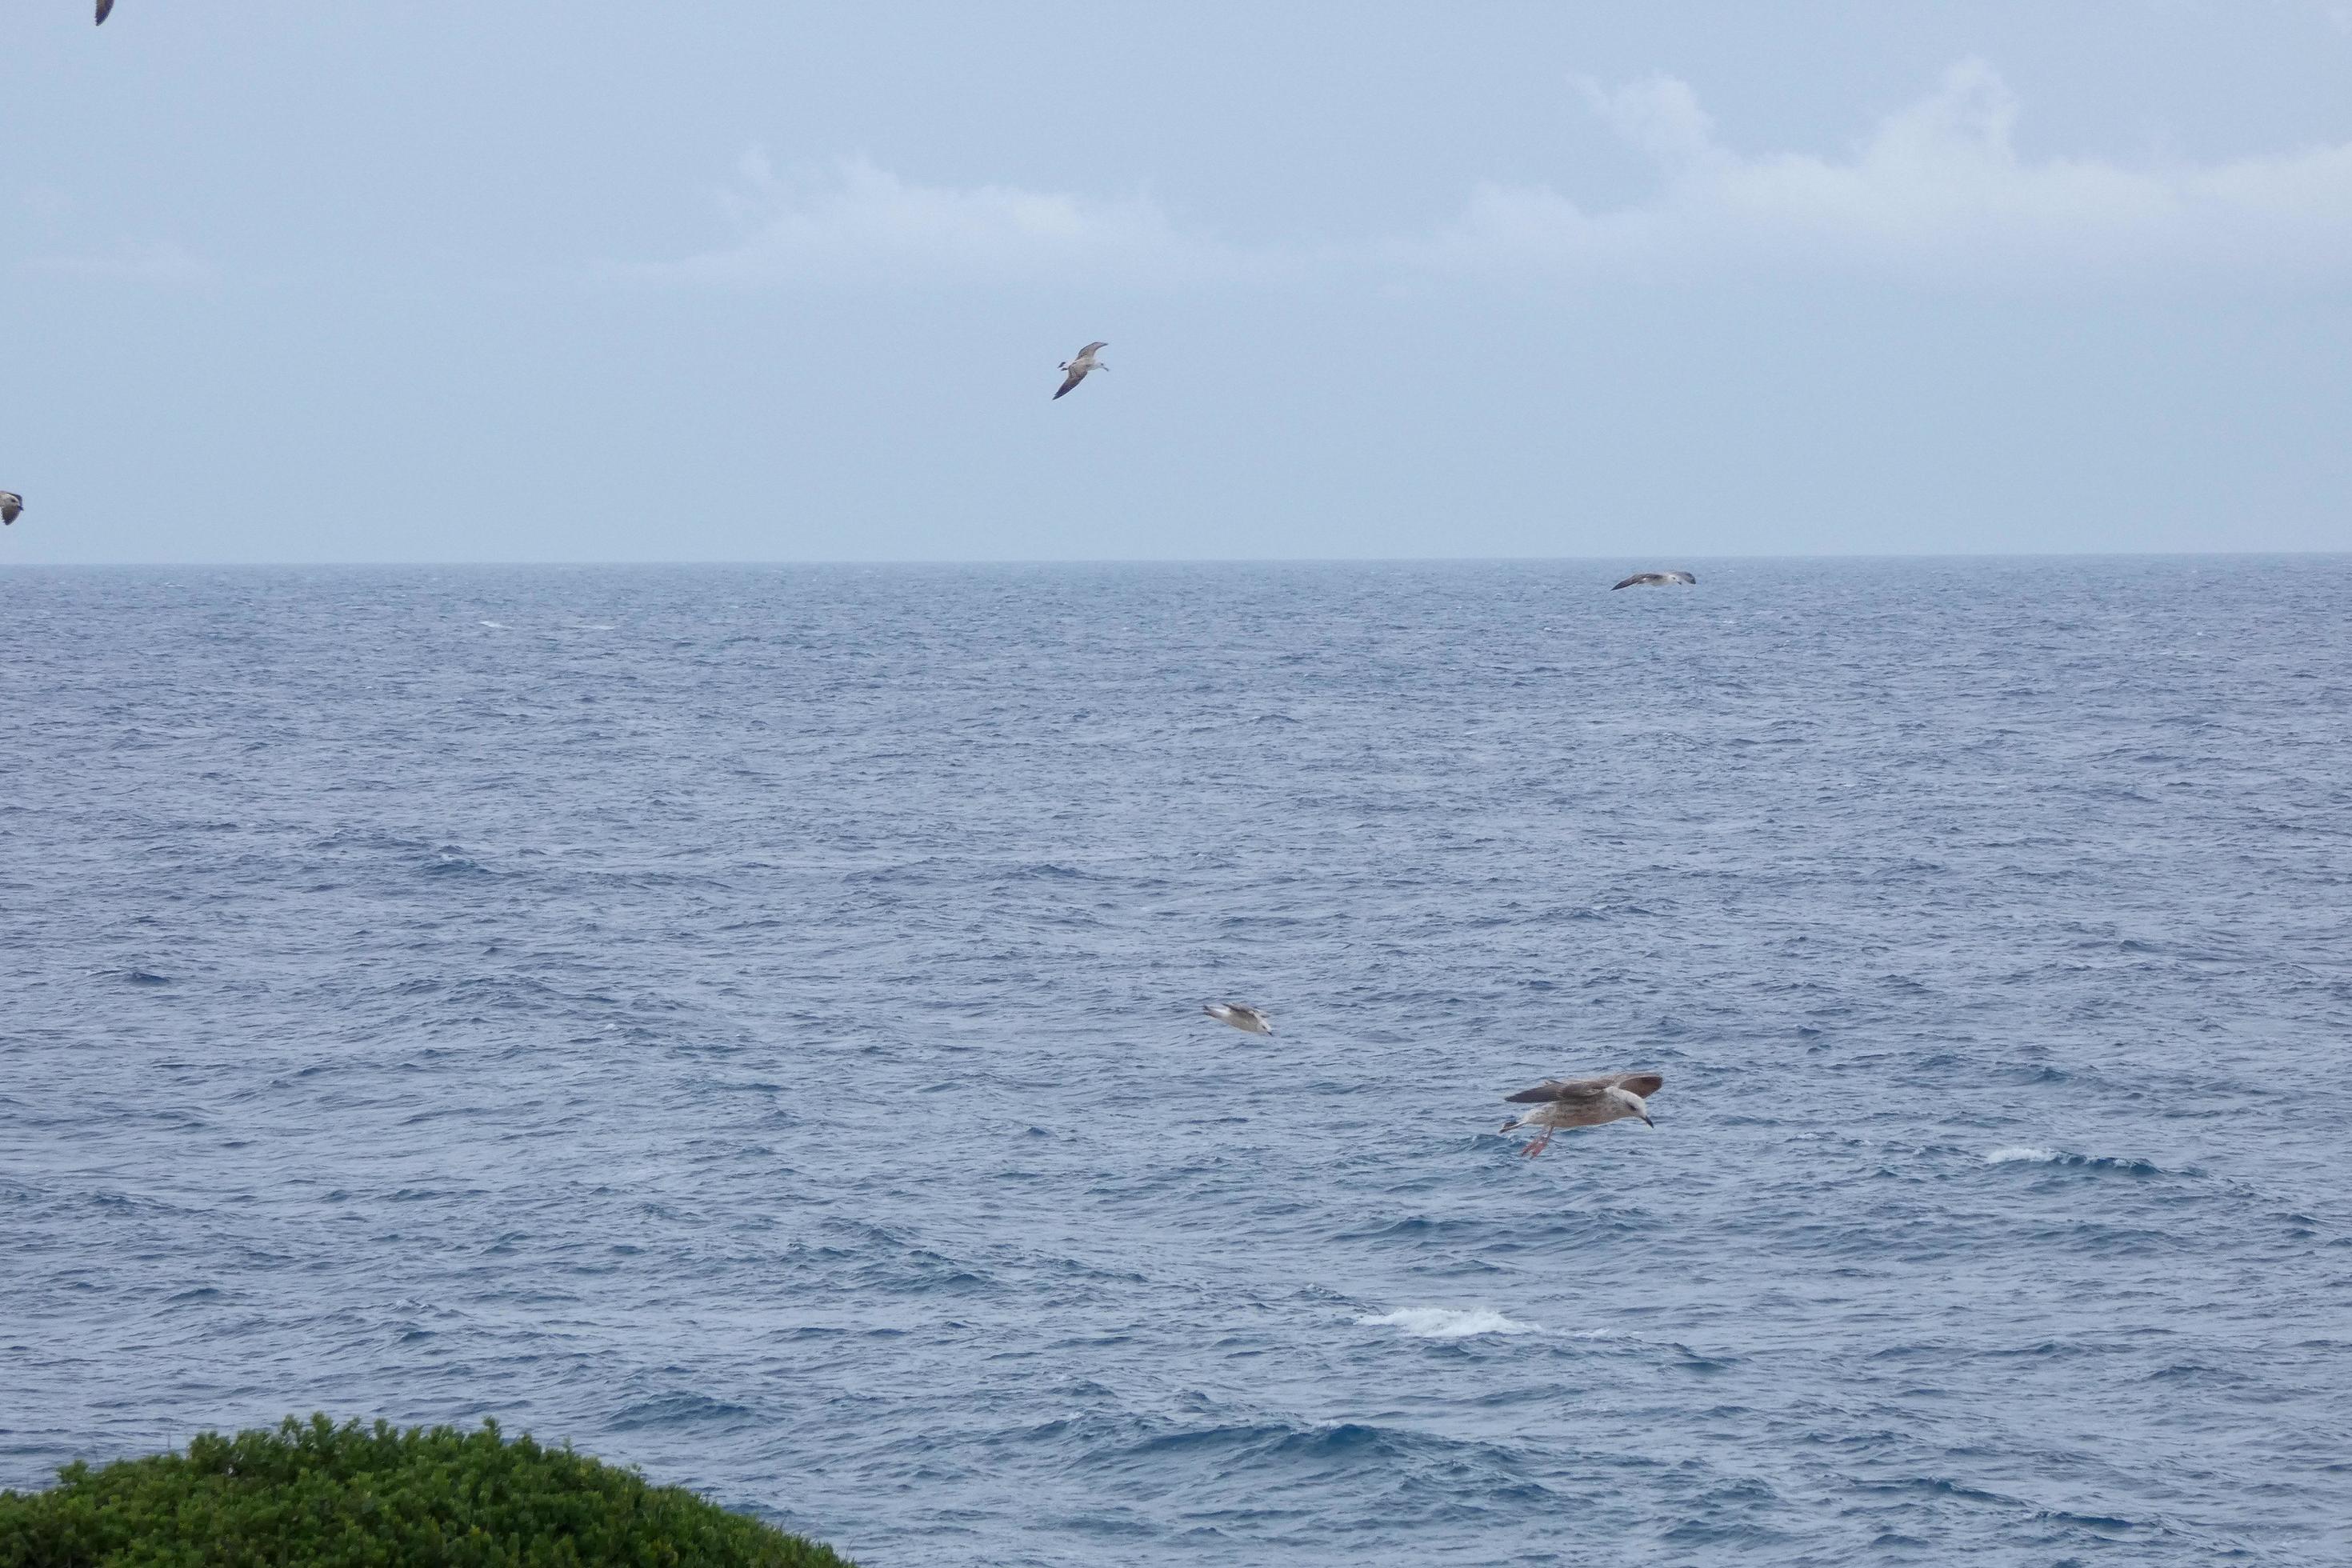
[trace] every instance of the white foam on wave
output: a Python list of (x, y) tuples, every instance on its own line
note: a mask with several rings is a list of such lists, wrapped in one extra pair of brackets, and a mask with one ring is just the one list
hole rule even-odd
[(1355, 1321), (1361, 1327), (1393, 1327), (1412, 1337), (1448, 1340), (1487, 1334), (1520, 1334), (1543, 1331), (1539, 1326), (1517, 1321), (1486, 1306), (1463, 1309), (1430, 1306), (1403, 1308), (1385, 1314), (1359, 1316)]
[(1997, 1148), (1986, 1152), (1983, 1158), (1989, 1163), (2003, 1163), (2027, 1162), (2035, 1163), (2052, 1163), (2062, 1157), (2057, 1151), (2034, 1146), (2012, 1145)]

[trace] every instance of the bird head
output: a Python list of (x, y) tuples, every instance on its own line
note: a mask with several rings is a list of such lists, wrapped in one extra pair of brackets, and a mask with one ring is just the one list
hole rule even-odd
[(1612, 1086), (1605, 1091), (1612, 1100), (1625, 1108), (1654, 1131), (1654, 1124), (1643, 1098), (1619, 1087)]

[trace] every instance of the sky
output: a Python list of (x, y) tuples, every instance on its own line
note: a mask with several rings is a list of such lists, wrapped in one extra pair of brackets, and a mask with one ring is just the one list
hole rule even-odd
[[(1665, 565), (1727, 554), (2352, 550), (2352, 2), (2242, 0), (1478, 3), (775, 5), (772, 0), (402, 0), (398, 5), (126, 0), (96, 29), (87, 0), (7, 0), (0, 28), (0, 483), (28, 504), (0, 541), (0, 571), (16, 563), (818, 561), (1603, 556)], [(1096, 338), (1110, 368), (1056, 403), (1057, 363)]]

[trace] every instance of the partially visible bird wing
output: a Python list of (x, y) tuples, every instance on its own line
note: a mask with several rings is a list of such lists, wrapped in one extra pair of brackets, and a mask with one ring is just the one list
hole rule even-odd
[(1538, 1103), (1551, 1101), (1598, 1100), (1611, 1080), (1604, 1079), (1587, 1079), (1576, 1080), (1548, 1080), (1535, 1087), (1518, 1091), (1506, 1097), (1507, 1102)]
[(1081, 382), (1087, 373), (1086, 367), (1071, 368), (1066, 380), (1053, 395), (1055, 399), (1060, 398)]
[(108, 19), (115, 0), (97, 0), (96, 6), (95, 25), (101, 25)]
[(1613, 1074), (1570, 1080), (1549, 1079), (1535, 1087), (1505, 1097), (1507, 1102), (1534, 1103), (1548, 1101), (1598, 1101), (1609, 1087), (1622, 1088), (1643, 1099), (1662, 1087), (1663, 1078), (1655, 1074)]
[(1636, 574), (1613, 584), (1612, 591), (1619, 590), (1628, 586), (1640, 584), (1651, 580), (1651, 574)]
[(1108, 345), (1107, 341), (1096, 341), (1088, 343), (1080, 351), (1076, 358), (1082, 360), (1089, 358), (1098, 350)]
[(0, 525), (11, 524), (22, 511), (22, 498), (12, 492), (0, 492)]

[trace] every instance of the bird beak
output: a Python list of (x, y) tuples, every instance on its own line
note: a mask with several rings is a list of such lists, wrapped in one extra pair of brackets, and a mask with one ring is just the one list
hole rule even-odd
[(1646, 1126), (1654, 1131), (1654, 1121), (1645, 1115), (1643, 1119)]

